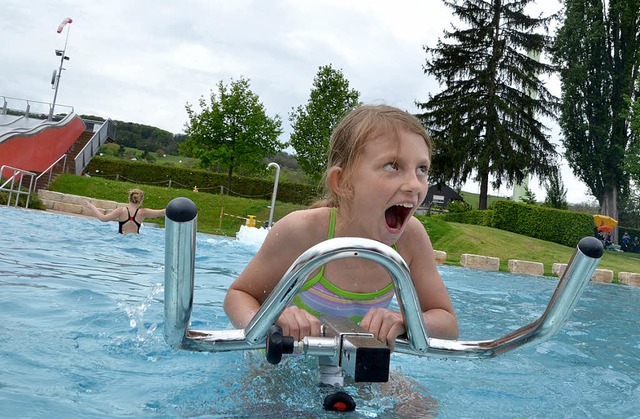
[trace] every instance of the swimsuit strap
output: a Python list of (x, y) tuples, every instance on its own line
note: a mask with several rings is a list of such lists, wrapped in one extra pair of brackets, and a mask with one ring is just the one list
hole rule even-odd
[(138, 207), (135, 212), (133, 216), (131, 216), (128, 206), (125, 206), (128, 215), (128, 219), (124, 221), (119, 221), (119, 233), (123, 233), (122, 229), (123, 225), (130, 221), (134, 222), (135, 225), (136, 223), (137, 229), (138, 234), (141, 226), (141, 223), (137, 222), (135, 219), (140, 208)]
[(336, 215), (336, 209), (337, 208), (333, 207), (330, 210), (330, 218), (327, 239), (331, 239), (334, 238), (335, 233)]
[[(394, 285), (392, 281), (381, 290), (367, 293), (352, 292), (344, 290), (334, 285), (324, 277), (325, 265), (323, 265), (318, 273), (304, 284), (292, 300), (293, 304), (317, 317), (328, 315), (346, 316), (356, 323), (371, 309), (376, 307), (387, 308), (394, 295)], [(331, 208), (330, 218), (327, 239), (335, 238), (336, 208)]]
[[(318, 274), (313, 277), (306, 282), (301, 288), (300, 292), (304, 291), (310, 288), (324, 277), (325, 265), (322, 265)], [(333, 239), (335, 234), (336, 214), (336, 208), (331, 206), (330, 211), (330, 217), (328, 231), (327, 235), (327, 239)]]

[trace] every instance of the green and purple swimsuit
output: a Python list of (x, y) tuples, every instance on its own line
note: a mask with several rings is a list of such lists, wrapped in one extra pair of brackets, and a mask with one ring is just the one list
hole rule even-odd
[[(346, 317), (358, 324), (366, 313), (373, 308), (387, 308), (394, 295), (393, 281), (379, 291), (368, 293), (349, 292), (334, 285), (324, 277), (325, 266), (322, 266), (319, 273), (306, 282), (299, 293), (293, 299), (291, 303), (317, 317), (328, 316)], [(335, 233), (336, 209), (332, 207), (328, 235), (328, 239), (333, 238)]]

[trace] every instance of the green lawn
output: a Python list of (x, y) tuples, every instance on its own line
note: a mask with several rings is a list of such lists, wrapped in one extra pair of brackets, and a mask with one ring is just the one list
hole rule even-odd
[[(544, 263), (545, 275), (550, 275), (553, 263), (568, 263), (575, 249), (489, 227), (446, 222), (430, 217), (419, 217), (425, 225), (433, 243), (435, 249), (447, 252), (447, 264), (459, 265), (461, 253), (469, 253), (500, 258), (500, 270), (507, 271), (508, 259), (517, 259)], [(259, 221), (268, 220), (270, 200), (240, 198), (181, 189), (143, 185), (145, 196), (144, 206), (151, 208), (164, 208), (174, 197), (186, 197), (194, 201), (199, 210), (198, 219), (198, 231), (205, 233), (216, 234), (234, 237), (244, 221), (227, 216), (220, 217), (221, 212), (244, 217), (254, 214)], [(126, 201), (129, 190), (140, 185), (93, 177), (80, 177), (73, 175), (63, 175), (54, 181), (50, 189), (58, 192), (122, 202)], [(631, 253), (613, 252), (606, 251), (599, 268), (613, 270), (615, 279), (619, 271), (640, 272), (640, 255)], [(276, 202), (274, 222), (292, 211), (304, 208), (305, 206)], [(164, 224), (164, 219), (158, 219), (160, 224)]]
[[(128, 147), (124, 147), (124, 156), (120, 157), (116, 157), (115, 154), (119, 148), (118, 144), (108, 143), (103, 146), (99, 151), (100, 155), (106, 158), (121, 159), (127, 160), (133, 157), (137, 159), (141, 159), (144, 152), (138, 149)], [(153, 157), (153, 162), (156, 164), (164, 165), (168, 164), (176, 166), (191, 167), (195, 167), (198, 162), (198, 159), (183, 156), (173, 155), (165, 155), (161, 157), (156, 153), (150, 153)]]

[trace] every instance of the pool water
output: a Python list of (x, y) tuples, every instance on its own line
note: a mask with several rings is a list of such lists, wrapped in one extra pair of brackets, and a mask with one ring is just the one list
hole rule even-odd
[[(287, 358), (277, 366), (268, 365), (259, 352), (201, 353), (171, 350), (163, 339), (164, 230), (145, 224), (139, 236), (117, 234), (117, 225), (84, 218), (0, 206), (0, 414), (7, 417), (337, 417), (322, 410), (322, 400), (328, 389), (318, 387), (313, 358)], [(640, 417), (640, 288), (595, 283), (588, 286), (567, 324), (553, 339), (531, 347), (524, 347), (489, 360), (422, 358), (399, 354), (392, 355), (393, 383), (384, 387), (377, 384), (347, 388), (358, 404), (358, 409), (346, 417), (604, 417), (624, 418)], [(463, 340), (493, 339), (534, 320), (542, 313), (555, 287), (556, 279), (477, 271), (441, 265), (440, 270), (457, 310)], [(257, 245), (239, 240), (198, 234), (192, 327), (207, 330), (230, 328), (222, 307), (225, 290), (257, 251)]]

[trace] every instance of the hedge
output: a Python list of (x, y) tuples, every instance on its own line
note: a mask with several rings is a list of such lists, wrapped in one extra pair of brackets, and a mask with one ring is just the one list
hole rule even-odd
[[(91, 175), (119, 178), (136, 183), (154, 185), (168, 185), (175, 184), (184, 187), (191, 188), (197, 186), (199, 191), (204, 192), (219, 193), (222, 185), (227, 186), (227, 175), (223, 173), (216, 173), (205, 170), (155, 164), (94, 156), (85, 171)], [(233, 175), (231, 181), (231, 189), (230, 194), (242, 197), (269, 199), (273, 192), (273, 181), (268, 179), (246, 177)], [(283, 182), (278, 182), (277, 201), (308, 205), (318, 197), (318, 189), (312, 185)]]
[(595, 228), (592, 214), (556, 209), (534, 205), (530, 205), (506, 200), (495, 201), (491, 209), (483, 211), (475, 210), (462, 213), (450, 213), (437, 216), (445, 221), (487, 226), (504, 230), (523, 235), (561, 244), (566, 246), (575, 247), (582, 238), (593, 235)]
[(444, 220), (450, 222), (455, 222), (465, 224), (469, 224), (486, 226), (493, 227), (494, 223), (493, 224), (494, 211), (490, 209), (488, 210), (471, 210), (463, 212), (452, 212), (443, 214), (437, 217), (444, 219)]

